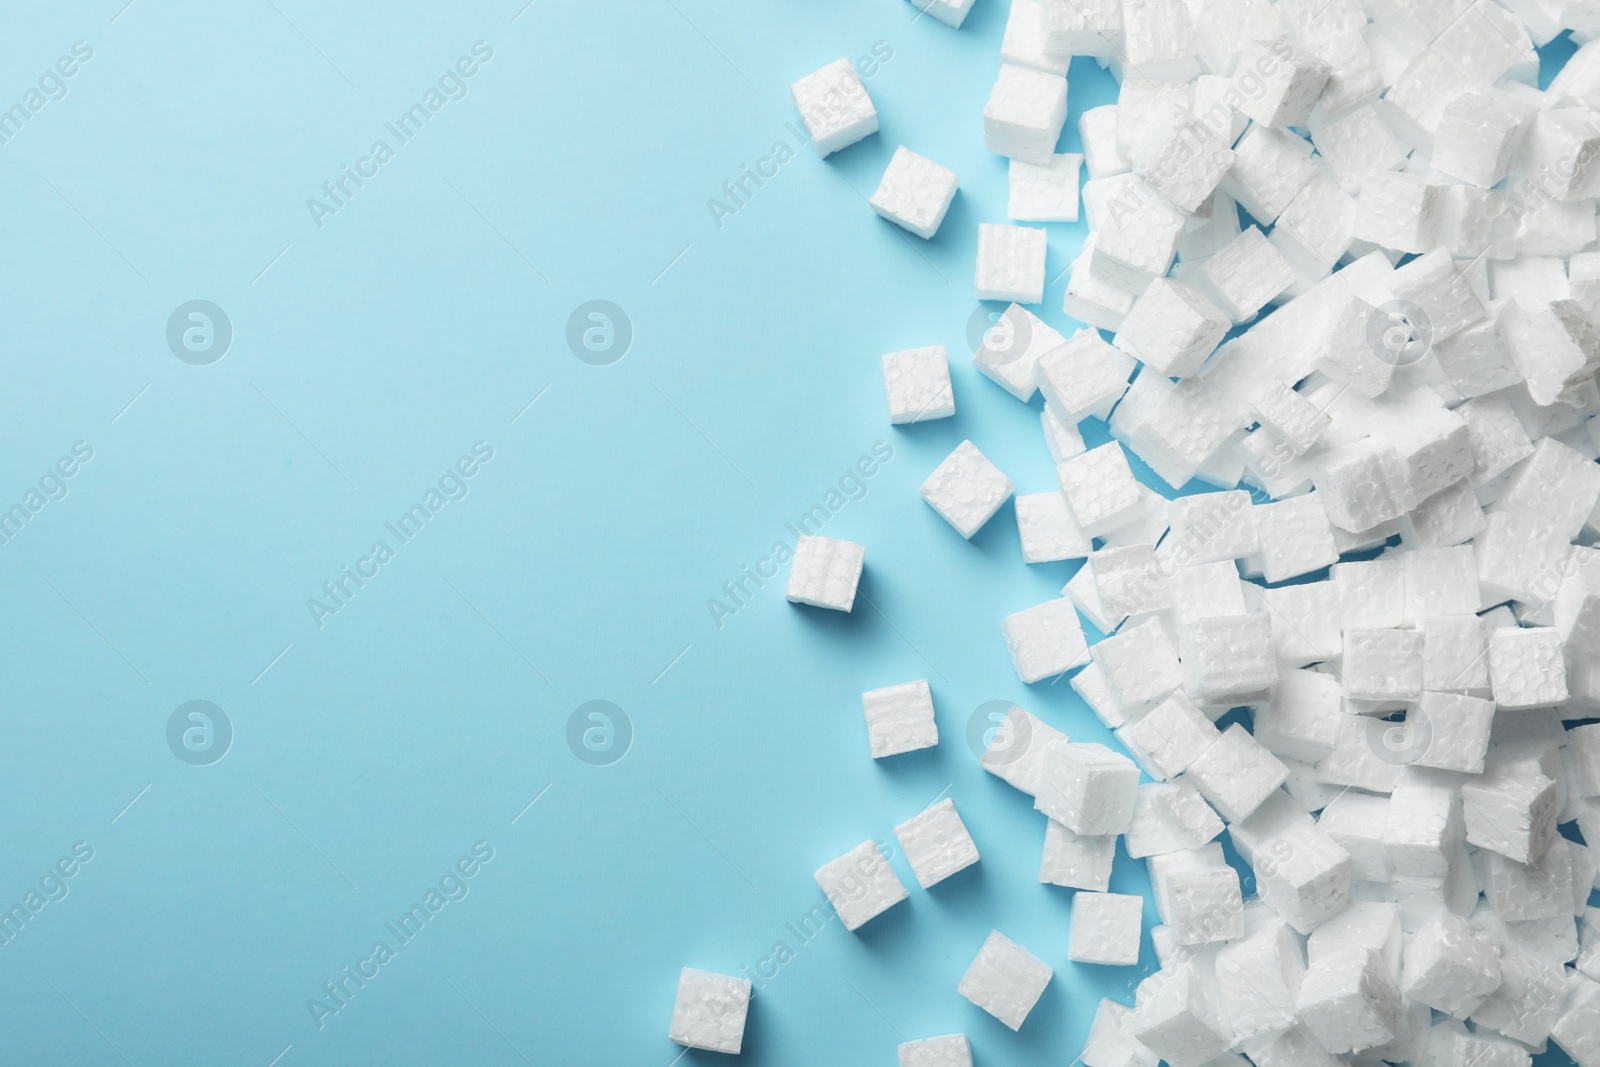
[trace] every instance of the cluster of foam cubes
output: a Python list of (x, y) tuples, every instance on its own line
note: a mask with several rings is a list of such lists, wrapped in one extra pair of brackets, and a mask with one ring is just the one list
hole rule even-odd
[[(1600, 1067), (1600, 909), (1587, 904), (1600, 876), (1600, 459), (1600, 4), (1590, 0), (1011, 0), (997, 76), (980, 116), (984, 145), (1010, 161), (1008, 222), (978, 222), (976, 296), (1010, 303), (974, 358), (976, 370), (1037, 413), (1055, 487), (1014, 497), (1018, 537), (1027, 564), (1083, 560), (1058, 597), (999, 619), (1000, 635), (1022, 683), (1068, 681), (1106, 729), (1083, 741), (1015, 706), (979, 762), (1034, 801), (1043, 839), (1039, 881), (1076, 889), (1066, 947), (1034, 945), (1045, 958), (1128, 966), (1139, 960), (1142, 899), (1107, 892), (1114, 854), (1143, 860), (1159, 922), (1150, 932), (1159, 965), (1128, 1003), (1101, 1000), (1080, 1060), (1089, 1067), (1311, 1067), (1378, 1063), (1513, 1067), (1554, 1046), (1582, 1067)], [(1014, 496), (1014, 482), (971, 441), (962, 441), (921, 487), (932, 512), (969, 539)], [(959, 981), (958, 992), (1016, 1030), (1053, 976), (1044, 960), (994, 930)], [(824, 155), (877, 131), (877, 115), (861, 81), (843, 60), (794, 85), (795, 103)], [(935, 345), (882, 357), (890, 421), (905, 425), (956, 414), (947, 353)], [(901, 148), (871, 206), (923, 238), (937, 230), (957, 183), (952, 173)], [(851, 931), (908, 895), (870, 841), (816, 873)], [(872, 757), (938, 744), (926, 681), (863, 695)], [(864, 549), (807, 544), (790, 599), (848, 610)], [(1024, 306), (1043, 302), (1047, 225), (1078, 217), (1080, 167), (1088, 236), (1068, 271), (1061, 310), (1079, 327), (1058, 329)], [(1067, 64), (1090, 56), (1120, 81), (1118, 101), (1081, 114), (1081, 155), (1055, 152), (1067, 112)], [(900, 843), (942, 877), (978, 858), (953, 806)], [(952, 1034), (902, 1046), (901, 1063), (970, 1064), (966, 1038)], [(1567, 30), (1580, 47), (1543, 91), (1536, 50)], [(911, 0), (958, 28), (972, 0)], [(1137, 480), (1132, 456), (1180, 495), (1171, 500)]]

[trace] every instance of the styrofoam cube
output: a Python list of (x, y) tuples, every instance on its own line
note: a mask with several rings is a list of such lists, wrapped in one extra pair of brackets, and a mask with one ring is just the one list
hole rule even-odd
[(898, 1067), (973, 1067), (969, 1042), (964, 1034), (953, 1034), (904, 1042), (897, 1047)]
[(1249, 817), (1230, 827), (1230, 836), (1243, 857), (1255, 867), (1258, 893), (1281, 918), (1302, 933), (1309, 932), (1344, 910), (1350, 900), (1353, 862), (1350, 853), (1306, 814), (1289, 794), (1280, 790), (1271, 793)]
[(1086, 188), (1084, 194), (1085, 211), (1094, 230), (1094, 246), (1088, 260), (1089, 273), (1103, 282), (1130, 293), (1139, 293), (1155, 279), (1166, 275), (1173, 262), (1188, 216), (1135, 174), (1124, 174), (1105, 179), (1106, 201), (1103, 217), (1096, 217)]
[(1048, 965), (996, 930), (992, 930), (960, 981), (957, 992), (1014, 1031), (1018, 1031), (1051, 979), (1053, 972)]
[(1215, 957), (1215, 973), (1221, 1001), (1237, 1042), (1285, 1031), (1295, 1020), (1297, 995), (1306, 967), (1304, 950), (1290, 927), (1281, 921), (1275, 921), (1222, 948)]
[(1008, 175), (1009, 194), (1007, 216), (1011, 220), (1039, 222), (1076, 222), (1079, 215), (1079, 180), (1083, 156), (1075, 153), (1052, 154), (1050, 161), (1041, 165), (1014, 158), (1010, 161)]
[(1488, 189), (1506, 176), (1511, 164), (1523, 116), (1507, 102), (1503, 93), (1487, 88), (1475, 88), (1462, 93), (1445, 105), (1440, 118), (1431, 163), (1435, 169), (1473, 185)]
[(929, 476), (919, 490), (925, 501), (965, 538), (970, 539), (999, 509), (1012, 492), (1012, 482), (969, 441), (963, 441)]
[(800, 536), (797, 541), (785, 598), (790, 602), (847, 612), (851, 611), (864, 562), (865, 547), (856, 543), (825, 537)]
[(1181, 853), (1151, 858), (1152, 879), (1157, 885), (1156, 899), (1161, 920), (1169, 927), (1176, 942), (1181, 945), (1207, 944), (1235, 939), (1244, 934), (1243, 902), (1238, 872), (1224, 864), (1175, 871), (1156, 881), (1155, 866)]
[(1226, 730), (1191, 763), (1185, 774), (1223, 817), (1232, 823), (1245, 819), (1258, 809), (1287, 779), (1287, 767), (1239, 725), (1235, 723)]
[(1103, 892), (1108, 888), (1115, 851), (1115, 835), (1078, 834), (1052, 819), (1047, 819), (1039, 876), (1039, 882), (1090, 891)]
[[(1171, 695), (1144, 714), (1116, 730), (1117, 738), (1138, 760), (1142, 767), (1156, 780), (1164, 781), (1181, 775), (1221, 735), (1208, 717), (1200, 712), (1186, 696), (1179, 692)], [(1161, 633), (1160, 622), (1152, 619), (1138, 629), (1154, 628)], [(1090, 651), (1097, 653), (1106, 642), (1102, 642)], [(1172, 665), (1176, 676), (1176, 656)]]
[(877, 844), (869, 839), (817, 870), (814, 877), (847, 930), (854, 931), (909, 895)]
[(975, 285), (978, 299), (1012, 301), (1021, 304), (1037, 304), (1042, 300), (1045, 282), (1046, 230), (1036, 228), (984, 223), (979, 225), (979, 231)]
[(1142, 897), (1110, 893), (1078, 892), (1072, 900), (1069, 934), (1068, 958), (1075, 962), (1122, 966), (1129, 966), (1138, 963), (1143, 902)]
[(1136, 800), (1133, 821), (1125, 835), (1125, 848), (1131, 858), (1161, 855), (1200, 848), (1216, 838), (1225, 828), (1220, 818), (1189, 781), (1181, 779), (1171, 782), (1155, 782), (1140, 785)]
[(1340, 554), (1334, 542), (1328, 515), (1317, 492), (1268, 504), (1256, 505), (1253, 512), (1261, 545), (1261, 570), (1266, 582), (1276, 583), (1317, 571), (1337, 561)]
[(952, 800), (945, 798), (895, 828), (895, 834), (919, 884), (926, 889), (979, 861), (979, 853)]
[(740, 1054), (751, 993), (751, 983), (748, 979), (731, 977), (711, 972), (685, 967), (681, 972), (669, 1030), (669, 1040), (684, 1046), (729, 1054)]
[(1004, 311), (993, 317), (994, 325), (984, 333), (973, 360), (974, 367), (1019, 400), (1029, 403), (1037, 389), (1037, 365), (1042, 357), (1066, 344), (1066, 338), (1017, 303), (1012, 303)]
[(1056, 468), (1058, 483), (1073, 513), (1085, 533), (1092, 537), (1102, 536), (1131, 520), (1142, 509), (1143, 497), (1120, 443), (1112, 441), (1070, 459)]
[(1500, 945), (1492, 935), (1474, 923), (1446, 911), (1437, 914), (1424, 926), (1406, 938), (1401, 991), (1407, 997), (1460, 1019), (1466, 1019), (1501, 984)]
[[(1336, 590), (1331, 582), (1321, 581), (1262, 590), (1259, 595), (1261, 603), (1271, 614), (1274, 644), (1281, 668), (1294, 668), (1338, 658), (1342, 651), (1342, 637), (1340, 631), (1340, 607)], [(1254, 511), (1259, 521), (1261, 512), (1259, 508)]]
[(1337, 526), (1350, 531), (1365, 530), (1410, 511), (1416, 502), (1406, 467), (1396, 448), (1391, 444), (1369, 437), (1329, 451), (1316, 459), (1314, 480), (1329, 518)]
[(1024, 562), (1035, 563), (1086, 558), (1092, 550), (1091, 540), (1081, 529), (1061, 493), (1052, 491), (1043, 493), (1018, 495), (1015, 500), (1015, 509)]
[(1139, 770), (1132, 761), (1102, 745), (1091, 743), (1057, 743), (1045, 755), (1035, 807), (1053, 820), (1080, 835), (1105, 836), (1124, 832), (1131, 823), (1139, 781)]
[(1253, 706), (1253, 737), (1275, 755), (1315, 763), (1331, 751), (1342, 709), (1340, 681), (1334, 675), (1307, 670), (1280, 670), (1277, 685), (1270, 700)]
[(1297, 1001), (1298, 1021), (1323, 1048), (1335, 1054), (1363, 1050), (1392, 1041), (1401, 1026), (1403, 1011), (1400, 992), (1392, 976), (1377, 954), (1357, 947), (1331, 952), (1308, 965)]
[(1417, 253), (1428, 251), (1435, 243), (1445, 212), (1445, 199), (1440, 186), (1415, 175), (1372, 172), (1364, 176), (1354, 227), (1355, 236), (1363, 241), (1404, 252)]
[(1162, 546), (1164, 552), (1179, 550), (1185, 567), (1241, 558), (1261, 550), (1249, 493), (1240, 490), (1197, 494), (1178, 498), (1173, 503), (1172, 534)]
[(1229, 319), (1198, 291), (1185, 283), (1166, 278), (1154, 280), (1135, 301), (1114, 339), (1115, 345), (1166, 376), (1181, 377), (1193, 374), (1216, 347), (1230, 326)]
[(1393, 629), (1353, 629), (1345, 632), (1344, 657), (1341, 674), (1344, 695), (1353, 699), (1372, 702), (1382, 707), (1420, 700), (1422, 688), (1423, 635), (1416, 631)]
[(1460, 785), (1467, 841), (1481, 849), (1503, 856), (1520, 865), (1531, 863), (1550, 848), (1557, 838), (1556, 823), (1559, 806), (1556, 784), (1552, 779), (1532, 770), (1492, 769)]
[(825, 157), (862, 139), (878, 130), (877, 112), (856, 70), (848, 59), (841, 58), (791, 84), (791, 95), (819, 155)]
[(1269, 240), (1300, 273), (1316, 276), (1331, 270), (1349, 250), (1354, 239), (1354, 226), (1358, 208), (1355, 200), (1334, 181), (1318, 172), (1307, 182), (1280, 213)]
[(1233, 161), (1233, 153), (1226, 138), (1181, 106), (1169, 109), (1144, 135), (1135, 150), (1133, 171), (1185, 213), (1195, 213), (1213, 192)]
[(1577, 978), (1569, 986), (1565, 1000), (1550, 1030), (1551, 1039), (1581, 1067), (1591, 1067), (1600, 1062), (1600, 984), (1585, 978)]
[(1329, 953), (1351, 948), (1358, 948), (1374, 952), (1382, 959), (1397, 983), (1402, 974), (1404, 934), (1400, 904), (1389, 901), (1354, 901), (1340, 913), (1319, 926), (1311, 934), (1307, 942), (1307, 958), (1313, 961)]
[(1177, 653), (1163, 626), (1154, 618), (1103, 640), (1091, 648), (1091, 654), (1119, 705), (1133, 713), (1155, 705), (1180, 685), (1182, 681)]
[(1262, 226), (1274, 222), (1318, 171), (1310, 159), (1312, 146), (1301, 138), (1289, 132), (1260, 125), (1252, 125), (1234, 146), (1234, 159), (1220, 186)]
[(984, 144), (989, 152), (1042, 165), (1050, 161), (1067, 114), (1068, 83), (1064, 77), (1003, 62), (983, 112)]
[(1165, 555), (1164, 547), (1167, 542), (1183, 545), (1182, 535), (1175, 532), (1157, 548), (1157, 557), (1168, 576), (1166, 582), (1171, 620), (1178, 632), (1202, 618), (1245, 614), (1247, 610), (1244, 588), (1234, 561), (1230, 559), (1193, 565), (1182, 565), (1181, 554)]
[(1427, 737), (1424, 751), (1415, 758), (1416, 765), (1477, 775), (1483, 771), (1496, 707), (1493, 701), (1464, 694), (1424, 691), (1418, 708), (1426, 724)]
[(1560, 963), (1545, 959), (1510, 942), (1501, 945), (1501, 985), (1471, 1014), (1471, 1020), (1480, 1027), (1490, 1027), (1515, 1040), (1536, 1045), (1549, 1036), (1563, 1006), (1567, 983), (1564, 969)]
[(956, 413), (946, 351), (942, 344), (928, 347), (883, 354), (881, 360), (890, 424), (906, 424), (948, 417)]
[[(1084, 111), (1079, 117), (1078, 127), (1087, 177), (1091, 180), (1129, 172), (1132, 164), (1119, 147), (1117, 132), (1117, 104), (1107, 104)], [(1049, 6), (1068, 7), (1072, 0), (1042, 0), (1048, 10)], [(1114, 5), (1120, 13), (1120, 3)]]
[(1191, 79), (1200, 73), (1189, 10), (1183, 0), (1141, 0), (1123, 5), (1123, 32), (1121, 48), (1114, 53), (1113, 60), (1126, 68), (1115, 73), (1127, 80), (1183, 82)]
[[(1238, 109), (1253, 121), (1269, 127), (1286, 127), (1303, 125), (1321, 96), (1332, 69), (1329, 64), (1309, 53), (1288, 45), (1286, 41), (1269, 42), (1247, 41), (1240, 50), (1235, 80), (1241, 101)], [(1255, 81), (1243, 81), (1240, 76), (1248, 72), (1257, 76)]]
[(1132, 1032), (1138, 1041), (1173, 1067), (1198, 1067), (1226, 1051), (1232, 1041), (1232, 1034), (1215, 996), (1194, 963), (1162, 968), (1141, 982), (1137, 990)]
[(930, 689), (926, 678), (863, 692), (861, 698), (866, 720), (872, 754), (875, 759), (936, 746), (938, 738)]
[(1386, 556), (1381, 558), (1337, 563), (1330, 568), (1330, 577), (1339, 596), (1342, 628), (1346, 631), (1361, 629), (1386, 629), (1399, 628), (1405, 620), (1406, 572), (1404, 562), (1399, 558)]
[(1249, 227), (1211, 257), (1200, 270), (1207, 292), (1215, 298), (1214, 304), (1236, 324), (1248, 321), (1299, 279), (1296, 270), (1283, 255), (1262, 233), (1258, 227)]
[(1063, 298), (1062, 311), (1096, 329), (1116, 330), (1132, 306), (1134, 293), (1096, 275), (1093, 268), (1097, 235), (1092, 230), (1085, 240), (1082, 248), (1069, 267), (1067, 285)]
[(1019, 678), (1027, 684), (1072, 670), (1088, 660), (1087, 644), (1072, 600), (1057, 598), (1006, 617), (1002, 622), (1002, 632)]
[(1065, 421), (1074, 425), (1091, 416), (1108, 417), (1112, 407), (1124, 394), (1135, 366), (1134, 359), (1101, 338), (1096, 330), (1082, 330), (1061, 346), (1040, 356), (1036, 365), (1037, 384), (1049, 407)]
[(910, 2), (922, 12), (953, 28), (959, 29), (973, 6), (974, 0), (910, 0)]
[(1391, 793), (1383, 839), (1388, 869), (1393, 875), (1428, 878), (1448, 876), (1452, 860), (1464, 839), (1464, 826), (1459, 795), (1450, 788), (1421, 785), (1401, 785)]
[(1023, 709), (1012, 705), (1001, 711), (995, 705), (988, 713), (989, 726), (983, 734), (984, 751), (980, 758), (980, 767), (1031, 797), (1037, 793), (1045, 754), (1054, 742), (1068, 740), (1066, 735)]
[(1278, 666), (1270, 616), (1264, 611), (1244, 615), (1204, 619), (1185, 628), (1180, 635), (1179, 645), (1186, 690), (1190, 698), (1200, 705), (1228, 705), (1249, 703), (1271, 690), (1278, 677)]
[(879, 215), (923, 239), (931, 238), (938, 230), (957, 191), (958, 179), (953, 171), (900, 145), (895, 151), (869, 203)]
[(1108, 999), (1102, 999), (1097, 1008), (1080, 1058), (1087, 1067), (1158, 1067), (1159, 1057), (1141, 1044), (1132, 1034), (1134, 1009)]
[(1046, 50), (1044, 18), (1040, 0), (1018, 0), (1011, 4), (1008, 12), (1000, 50), (1001, 61), (1064, 76), (1068, 72), (1070, 56), (1058, 56)]
[[(1166, 604), (1166, 586), (1153, 549), (1146, 545), (1134, 544), (1122, 547), (1106, 547), (1092, 554), (1082, 572), (1088, 575), (1093, 584), (1099, 609), (1108, 620), (1120, 620), (1128, 616), (1161, 610)], [(1116, 629), (1115, 623), (1107, 629)]]
[(1081, 55), (1108, 58), (1114, 54), (1123, 34), (1123, 14), (1121, 0), (1041, 0), (1041, 14), (1044, 21), (1045, 47), (1052, 54), (1068, 56)]
[(1568, 538), (1577, 537), (1600, 497), (1600, 468), (1588, 457), (1551, 437), (1537, 442), (1533, 454), (1512, 470), (1506, 488), (1494, 505), (1495, 510), (1531, 513), (1556, 527)]
[(1494, 700), (1502, 709), (1515, 710), (1563, 704), (1568, 697), (1564, 650), (1560, 632), (1554, 627), (1498, 630), (1488, 636), (1488, 656)]

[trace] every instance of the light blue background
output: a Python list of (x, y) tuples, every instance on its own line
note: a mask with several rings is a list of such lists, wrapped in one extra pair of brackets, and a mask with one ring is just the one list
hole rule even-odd
[[(1005, 5), (981, 0), (958, 33), (897, 0), (566, 0), (328, 6), (300, 0), (101, 0), (10, 7), (0, 19), (0, 106), (9, 106), (80, 39), (94, 55), (0, 152), (5, 342), (0, 504), (9, 507), (79, 440), (95, 455), (0, 553), (5, 608), (0, 906), (10, 907), (78, 840), (95, 855), (0, 953), (0, 1064), (670, 1063), (679, 1052), (665, 1037), (679, 967), (754, 972), (780, 939), (798, 950), (753, 1004), (745, 1063), (891, 1063), (899, 1040), (966, 1030), (982, 1065), (1070, 1061), (1103, 994), (1126, 1000), (1143, 970), (1076, 966), (1065, 959), (1069, 893), (1036, 883), (1043, 824), (1026, 797), (980, 771), (964, 737), (969, 713), (985, 699), (1012, 699), (1085, 740), (1105, 735), (1066, 685), (1018, 684), (998, 632), (1000, 617), (1055, 595), (1073, 565), (1023, 566), (1010, 504), (969, 545), (919, 501), (916, 486), (958, 440), (973, 438), (1026, 493), (1054, 485), (1035, 414), (974, 373), (966, 356), (976, 222), (1004, 220), (1005, 162), (982, 149), (980, 110), (995, 69)], [(983, 863), (850, 936), (835, 923), (804, 947), (784, 927), (820, 902), (812, 870), (949, 792), (983, 851)], [(775, 580), (719, 630), (706, 605), (881, 440), (894, 455), (825, 530), (868, 546), (862, 601), (849, 617), (790, 607)], [(868, 81), (882, 132), (826, 162), (804, 149), (719, 229), (706, 201), (790, 132), (789, 82), (839, 56), (866, 57), (879, 41), (894, 54)], [(305, 606), (479, 440), (495, 458), (322, 629)], [(1057, 977), (1019, 1035), (957, 996), (956, 981), (992, 926), (1054, 965)], [(307, 1005), (480, 840), (495, 850), (470, 887), (319, 1029)], [(963, 187), (938, 238), (917, 243), (876, 218), (863, 202), (899, 143), (955, 168)], [(877, 355), (939, 342), (952, 351), (958, 416), (907, 430), (886, 425)], [(943, 744), (879, 764), (869, 759), (858, 693), (920, 676), (931, 679)], [(236, 333), (226, 358), (207, 368), (180, 363), (163, 339), (171, 310), (198, 297), (226, 308)], [(636, 339), (615, 366), (580, 363), (563, 341), (569, 312), (596, 297), (625, 307)], [(590, 698), (616, 701), (636, 731), (625, 759), (594, 768), (567, 749), (567, 716)], [(167, 749), (167, 717), (191, 698), (219, 703), (236, 731), (225, 759), (194, 768)], [(494, 54), (414, 140), (401, 147), (383, 130), (480, 39)], [(397, 153), (336, 215), (315, 226), (305, 202), (382, 136)], [(1109, 76), (1077, 62), (1064, 150), (1077, 149), (1076, 115), (1115, 96)], [(1062, 273), (1084, 236), (1082, 225), (1050, 227), (1049, 277)], [(1145, 891), (1135, 867), (1119, 860), (1113, 890)], [(1056, 280), (1041, 314), (1068, 328)]]

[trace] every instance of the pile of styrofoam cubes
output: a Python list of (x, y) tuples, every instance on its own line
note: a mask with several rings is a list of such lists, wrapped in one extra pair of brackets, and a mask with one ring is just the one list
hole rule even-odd
[[(1027, 562), (1087, 559), (1058, 597), (998, 622), (1022, 682), (1065, 675), (1126, 751), (1079, 741), (1013, 707), (981, 760), (1043, 812), (1040, 881), (1075, 888), (1067, 958), (1128, 966), (1139, 958), (1142, 898), (1105, 892), (1115, 850), (1145, 861), (1160, 922), (1152, 934), (1161, 969), (1139, 984), (1134, 1006), (1101, 1001), (1081, 1060), (1090, 1067), (1395, 1063), (1513, 1067), (1552, 1043), (1584, 1067), (1600, 1067), (1600, 909), (1587, 906), (1600, 856), (1561, 826), (1600, 846), (1600, 722), (1600, 627), (1600, 240), (1600, 42), (1584, 44), (1543, 92), (1535, 49), (1568, 28), (1581, 43), (1600, 30), (1597, 0), (1012, 0), (997, 79), (981, 115), (986, 147), (1010, 160), (1010, 220), (1075, 220), (1081, 167), (1089, 237), (1070, 269), (1063, 311), (1091, 327), (1066, 337), (1023, 308), (1044, 295), (1046, 230), (998, 223), (979, 226), (976, 296), (1012, 302), (976, 355), (977, 368), (1024, 403), (1043, 392), (1042, 428), (1060, 490), (1016, 497), (1016, 523)], [(1053, 975), (1038, 957), (995, 930), (959, 982), (959, 993), (1016, 1030)], [(877, 114), (851, 63), (842, 59), (793, 84), (793, 99), (823, 155), (877, 131)], [(928, 476), (921, 495), (962, 537), (972, 537), (1013, 493), (1010, 479), (966, 441)], [(880, 214), (922, 238), (936, 233), (958, 185), (955, 174), (901, 146), (871, 202)], [(738, 1051), (750, 983), (686, 970), (671, 1036), (684, 1044)], [(945, 349), (927, 346), (882, 357), (891, 423), (949, 417), (956, 410)], [(851, 931), (908, 895), (871, 840), (815, 874)], [(873, 758), (937, 744), (929, 685), (918, 680), (862, 695)], [(945, 799), (895, 831), (923, 888), (979, 860), (954, 804)], [(849, 611), (865, 549), (821, 537), (800, 540), (788, 589), (791, 601)], [(1067, 114), (1067, 63), (1092, 55), (1120, 79), (1119, 102), (1082, 114), (1082, 156), (1054, 152)], [(967, 1038), (956, 1033), (901, 1045), (900, 1064), (969, 1065)], [(1130, 451), (1173, 488), (1217, 487), (1170, 501), (1135, 480)], [(912, 0), (956, 28), (973, 0)], [(1077, 427), (1086, 418), (1107, 419), (1115, 441), (1086, 450)], [(1254, 874), (1251, 897), (1222, 853), (1224, 834)], [(1214, 723), (1241, 706), (1252, 728)], [(1108, 636), (1089, 648), (1079, 616)]]

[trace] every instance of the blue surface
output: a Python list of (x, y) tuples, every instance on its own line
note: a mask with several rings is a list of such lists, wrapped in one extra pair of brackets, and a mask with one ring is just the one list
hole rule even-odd
[[(665, 1035), (678, 969), (686, 965), (759, 977), (743, 1063), (891, 1063), (899, 1040), (964, 1029), (982, 1065), (1069, 1061), (1101, 995), (1127, 1000), (1142, 971), (1067, 963), (1068, 892), (1036, 883), (1043, 824), (1025, 797), (980, 771), (965, 741), (969, 713), (986, 699), (1014, 700), (1085, 740), (1106, 735), (1066, 685), (1018, 684), (998, 633), (1000, 617), (1053, 596), (1074, 567), (1022, 565), (1010, 504), (969, 545), (920, 502), (915, 488), (950, 447), (970, 436), (1028, 493), (1054, 485), (1035, 414), (974, 373), (964, 355), (977, 221), (1003, 219), (1006, 163), (983, 152), (979, 114), (994, 71), (1005, 5), (981, 0), (959, 33), (894, 0), (750, 4), (693, 0), (326, 5), (299, 0), (101, 0), (7, 10), (0, 22), (5, 101), (20, 100), (79, 41), (81, 57), (0, 147), (7, 338), (0, 507), (22, 503), (27, 519), (0, 547), (0, 593), (6, 605), (0, 905), (28, 913), (0, 947), (4, 1064), (661, 1063), (679, 1055)], [(821, 902), (811, 871), (867, 837), (882, 839), (941, 792), (956, 797), (984, 861), (851, 936), (833, 923), (805, 942), (790, 927)], [(881, 134), (825, 162), (803, 148), (719, 227), (707, 201), (793, 134), (787, 83), (834, 58), (872, 56)], [(770, 581), (718, 626), (707, 603), (792, 536), (785, 525), (818, 503), (838, 504), (824, 531), (868, 546), (862, 604), (848, 617), (791, 607)], [(992, 926), (1046, 958), (1057, 974), (1022, 1033), (1012, 1034), (955, 994), (958, 978)], [(937, 240), (906, 239), (862, 203), (900, 142), (958, 170), (963, 187)], [(952, 350), (958, 416), (907, 430), (886, 426), (877, 355), (938, 342)], [(858, 693), (920, 676), (931, 679), (943, 745), (877, 764), (868, 758)], [(568, 315), (596, 298), (625, 308), (634, 338), (620, 361), (596, 366), (568, 350)], [(223, 358), (196, 366), (168, 348), (168, 317), (193, 299), (220, 305), (233, 329)], [(569, 718), (591, 699), (623, 708), (631, 745), (619, 762), (594, 766), (569, 745)], [(1078, 113), (1115, 96), (1110, 77), (1080, 61), (1073, 68), (1067, 150)], [(1061, 274), (1083, 238), (1083, 226), (1050, 226), (1049, 276)], [(405, 140), (386, 127), (433, 91), (436, 110)], [(389, 526), (421, 502), (427, 524), (402, 539)], [(1112, 889), (1145, 892), (1142, 874), (1120, 860)], [(428, 919), (405, 938), (390, 928), (419, 903)], [(1054, 282), (1041, 312), (1058, 327), (1062, 285)], [(222, 709), (198, 720), (174, 711), (197, 699)], [(877, 450), (872, 478), (850, 473)]]

